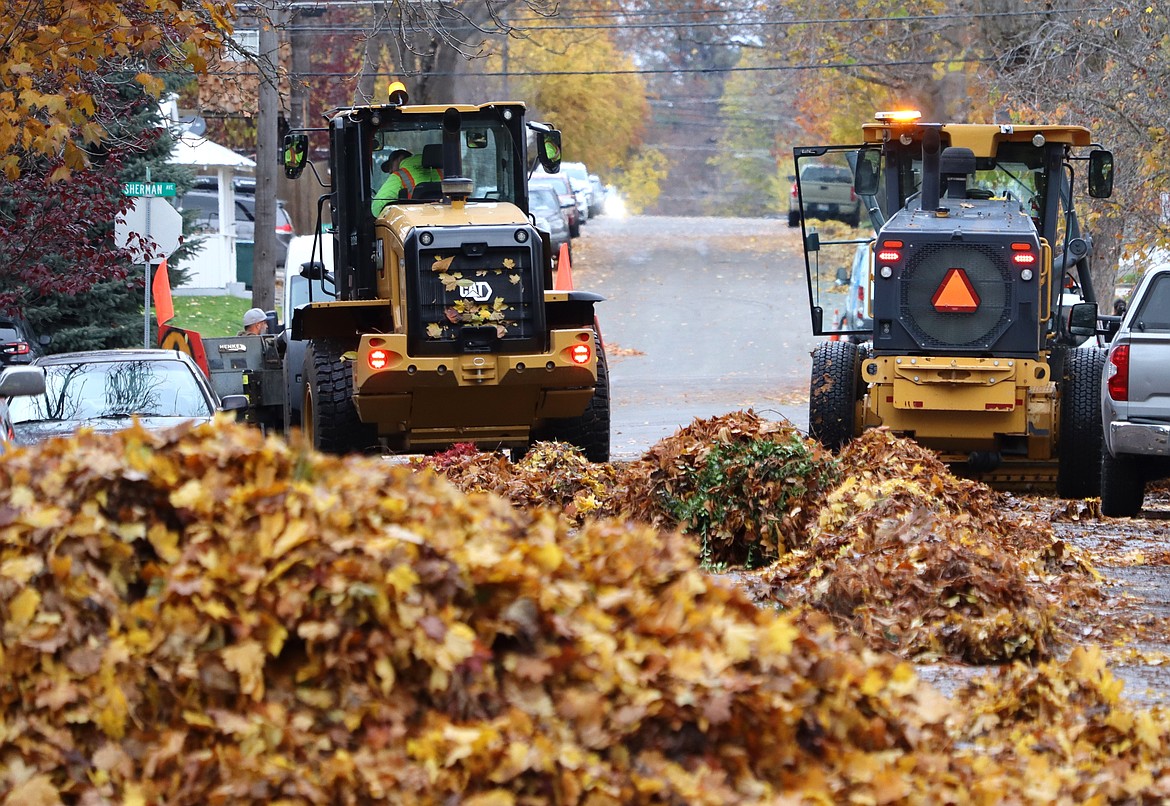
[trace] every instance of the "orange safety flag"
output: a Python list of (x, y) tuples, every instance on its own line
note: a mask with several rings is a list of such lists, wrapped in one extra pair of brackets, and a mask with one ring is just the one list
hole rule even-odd
[(948, 272), (932, 298), (932, 303), (936, 310), (943, 312), (954, 312), (967, 313), (976, 311), (980, 303), (979, 297), (965, 271), (959, 268), (951, 268)]
[(154, 275), (151, 288), (156, 314), (156, 321), (160, 326), (174, 318), (174, 309), (166, 259), (164, 258), (160, 263)]

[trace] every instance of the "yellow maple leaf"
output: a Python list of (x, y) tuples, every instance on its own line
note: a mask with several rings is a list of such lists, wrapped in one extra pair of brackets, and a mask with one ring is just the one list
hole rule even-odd
[(221, 650), (225, 667), (239, 676), (241, 691), (256, 701), (262, 699), (264, 692), (264, 684), (263, 671), (266, 657), (264, 648), (257, 641), (246, 641), (236, 645)]

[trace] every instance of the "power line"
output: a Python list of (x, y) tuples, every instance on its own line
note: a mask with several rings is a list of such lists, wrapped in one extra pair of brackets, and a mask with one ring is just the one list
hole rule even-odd
[[(633, 23), (626, 22), (582, 24), (578, 23), (568, 24), (547, 23), (550, 18), (536, 17), (508, 20), (509, 25), (516, 23), (538, 23), (524, 30), (527, 32), (573, 30), (704, 28), (702, 27), (775, 27), (856, 25), (866, 23), (898, 23), (985, 19), (1021, 18), (1053, 15), (1061, 12), (1050, 10), (1022, 10), (993, 13), (982, 13), (861, 17), (797, 19), (793, 20), (763, 20), (739, 19), (732, 21), (693, 21)], [(290, 25), (285, 30), (306, 31), (321, 31), (343, 33), (366, 30), (360, 26), (330, 26)], [(328, 5), (369, 8), (369, 0), (343, 0)], [(1102, 12), (1109, 11), (1111, 7), (1084, 7), (1078, 13)], [(306, 5), (294, 3), (291, 7), (296, 8)], [(503, 29), (494, 32), (503, 34)]]
[[(796, 71), (801, 70), (834, 70), (856, 68), (918, 66), (939, 64), (986, 63), (995, 61), (995, 57), (970, 57), (959, 59), (932, 59), (834, 63), (739, 67), (667, 68), (641, 68), (621, 70), (537, 71), (516, 71), (476, 72), (475, 77), (502, 77), (636, 75), (669, 74), (713, 74)], [(402, 78), (464, 76), (468, 74), (451, 71), (380, 71), (361, 75), (378, 78), (385, 77)], [(358, 74), (334, 71), (313, 71), (291, 74), (298, 78), (327, 77), (350, 77)], [(212, 72), (207, 75), (237, 76), (244, 77), (259, 74), (252, 71), (242, 70), (238, 72)]]

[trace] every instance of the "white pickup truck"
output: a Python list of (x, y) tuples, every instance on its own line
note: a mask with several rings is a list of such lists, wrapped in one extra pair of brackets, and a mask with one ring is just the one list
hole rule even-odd
[(801, 166), (798, 182), (793, 184), (790, 196), (788, 222), (791, 227), (799, 226), (802, 208), (805, 218), (838, 219), (853, 227), (859, 226), (862, 212), (862, 200), (855, 194), (853, 175), (848, 166), (814, 163)]
[(1170, 268), (1170, 264), (1150, 269), (1135, 288), (1128, 307), (1110, 344), (1102, 381), (1102, 412), (1104, 432), (1101, 483), (1102, 513), (1112, 517), (1135, 516), (1141, 511), (1147, 482), (1170, 477), (1170, 370)]

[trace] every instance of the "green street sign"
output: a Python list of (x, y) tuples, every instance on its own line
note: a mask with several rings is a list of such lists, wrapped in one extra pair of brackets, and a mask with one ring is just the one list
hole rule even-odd
[(172, 182), (127, 182), (122, 185), (122, 195), (133, 197), (172, 197), (177, 195), (176, 183)]

